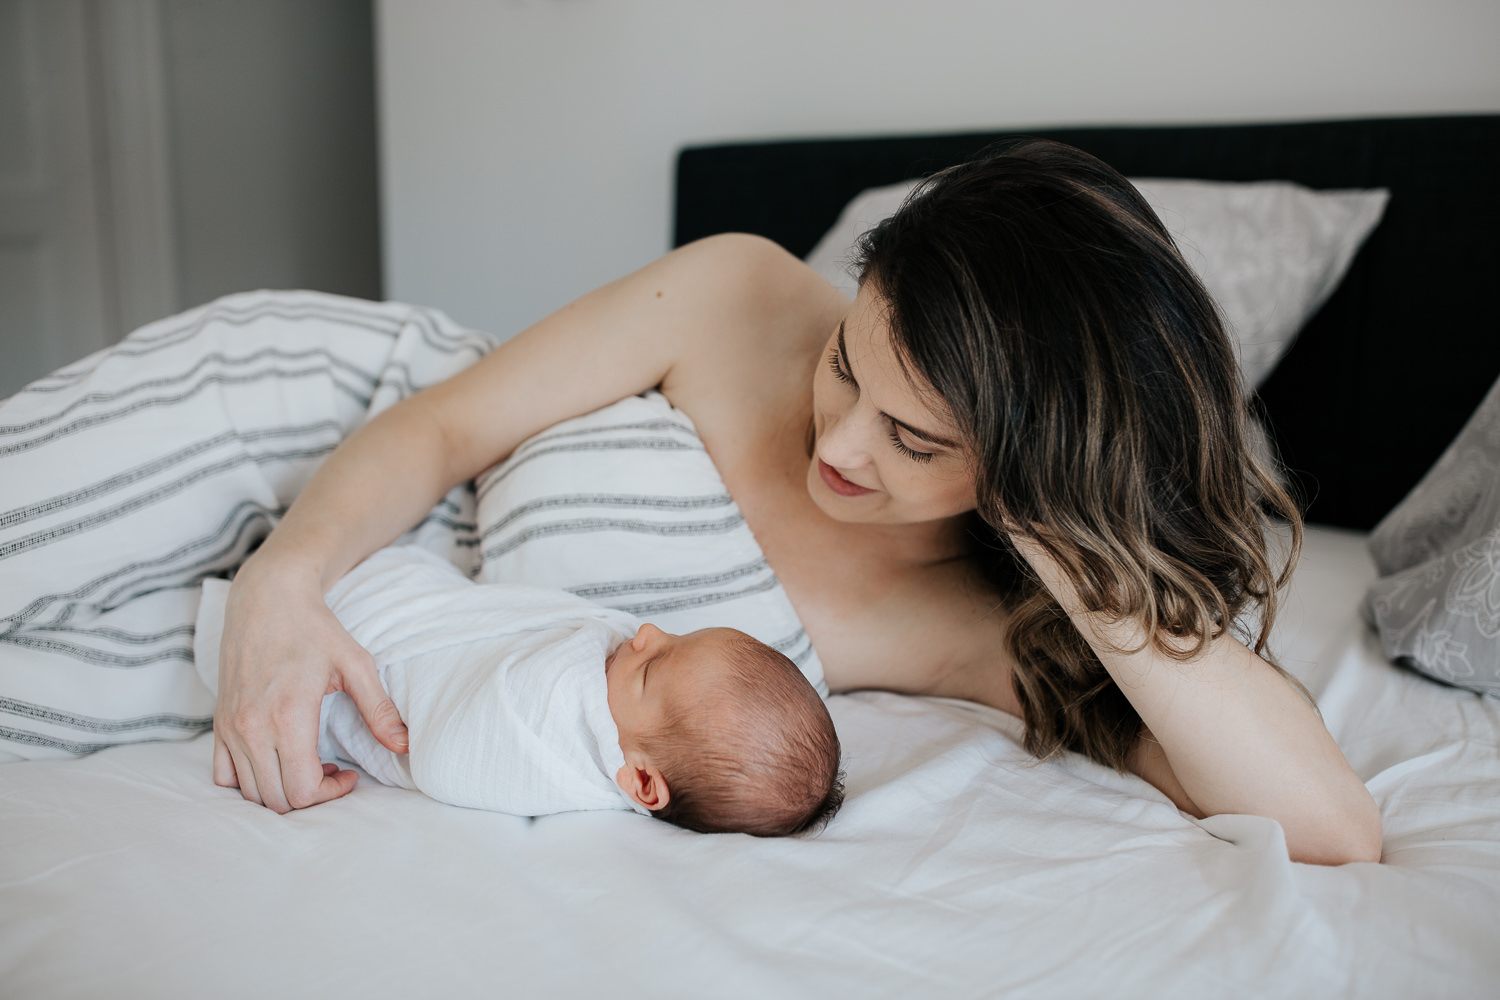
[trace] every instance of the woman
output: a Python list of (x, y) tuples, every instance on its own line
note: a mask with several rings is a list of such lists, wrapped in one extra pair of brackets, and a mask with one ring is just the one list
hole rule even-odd
[[(404, 730), (365, 653), (336, 623), (321, 596), (344, 571), (415, 522), (453, 485), (475, 476), (542, 428), (654, 386), (689, 416), (813, 639), (833, 691), (870, 688), (973, 699), (1023, 717), (1034, 753), (1072, 748), (1142, 775), (1190, 814), (1255, 813), (1280, 821), (1293, 859), (1325, 863), (1380, 859), (1379, 812), (1301, 692), (1261, 655), (1279, 581), (1265, 550), (1266, 510), (1298, 523), (1288, 499), (1250, 453), (1235, 359), (1212, 304), (1143, 200), (1118, 173), (1067, 146), (1028, 140), (942, 174), (863, 242), (861, 291), (852, 305), (799, 261), (760, 238), (725, 235), (690, 245), (561, 309), (456, 376), (389, 409), (340, 445), (233, 583), (215, 716), (215, 781), (280, 812), (342, 796), (355, 776), (320, 765), (313, 746), (321, 696), (346, 689), (386, 746), (404, 750)], [(1265, 627), (1248, 648), (1231, 629), (1241, 610), (1259, 603)]]

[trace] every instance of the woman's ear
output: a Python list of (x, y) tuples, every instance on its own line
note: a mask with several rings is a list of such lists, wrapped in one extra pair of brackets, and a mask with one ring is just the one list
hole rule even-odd
[(627, 763), (618, 770), (616, 777), (617, 783), (627, 796), (651, 812), (665, 808), (670, 800), (670, 791), (659, 769), (648, 761), (641, 759), (627, 759)]

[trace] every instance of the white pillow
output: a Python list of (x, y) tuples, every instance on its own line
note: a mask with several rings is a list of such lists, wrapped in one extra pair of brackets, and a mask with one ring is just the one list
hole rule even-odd
[[(1245, 183), (1168, 179), (1131, 180), (1160, 217), (1218, 305), (1237, 346), (1245, 385), (1253, 390), (1265, 380), (1302, 327), (1335, 290), (1360, 246), (1380, 220), (1389, 197), (1388, 189), (1316, 191), (1290, 182), (1269, 181)], [(847, 269), (857, 238), (898, 209), (918, 180), (863, 191), (845, 207), (838, 220), (807, 257), (807, 263), (852, 298), (858, 285)]]

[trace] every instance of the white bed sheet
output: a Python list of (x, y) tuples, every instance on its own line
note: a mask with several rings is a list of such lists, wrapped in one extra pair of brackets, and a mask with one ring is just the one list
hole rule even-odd
[(628, 812), (573, 814), (529, 820), (450, 807), (367, 780), (339, 802), (280, 817), (210, 783), (211, 739), (118, 748), (83, 759), (0, 765), (0, 994), (18, 997), (576, 996), (1491, 997), (1500, 977), (1500, 701), (1442, 687), (1386, 664), (1354, 611), (1371, 571), (1360, 535), (1314, 528), (1278, 634), (1284, 660), (1315, 689), (1334, 735), (1383, 808), (1387, 863), (1328, 869), (1289, 863), (1276, 823), (1243, 816), (1193, 822), (1143, 782), (1076, 759), (1034, 765), (1018, 746), (1019, 724), (1001, 714), (961, 703), (869, 693), (835, 697), (831, 705), (847, 751), (849, 798), (844, 811), (820, 837), (774, 841), (691, 834)]

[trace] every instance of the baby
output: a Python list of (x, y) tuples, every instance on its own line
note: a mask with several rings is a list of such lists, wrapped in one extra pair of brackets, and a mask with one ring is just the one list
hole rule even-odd
[[(789, 658), (739, 631), (720, 627), (677, 636), (559, 590), (508, 584), (475, 584), (445, 560), (413, 546), (380, 550), (349, 573), (326, 596), (331, 610), (375, 659), (380, 677), (408, 727), (410, 753), (395, 755), (375, 741), (349, 697), (339, 692), (324, 699), (319, 754), (356, 763), (383, 783), (416, 789), (447, 803), (523, 815), (629, 807), (692, 830), (775, 836), (798, 833), (827, 822), (841, 803), (838, 739), (822, 699)], [(195, 643), (199, 674), (213, 688), (227, 582), (206, 580)]]

